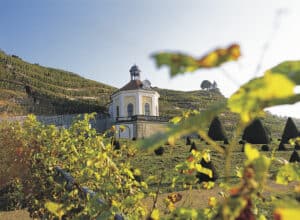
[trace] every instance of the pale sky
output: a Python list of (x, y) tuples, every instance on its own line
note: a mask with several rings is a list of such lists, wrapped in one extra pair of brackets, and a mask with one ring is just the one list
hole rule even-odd
[[(0, 48), (10, 54), (15, 54), (27, 61), (74, 72), (84, 77), (108, 84), (117, 87), (121, 87), (129, 81), (129, 68), (136, 63), (142, 71), (142, 78), (150, 80), (153, 86), (178, 90), (193, 90), (200, 89), (201, 81), (206, 79), (217, 82), (222, 93), (227, 97), (231, 94), (241, 85), (253, 77), (257, 64), (261, 58), (262, 49), (267, 41), (271, 42), (263, 60), (260, 75), (265, 70), (285, 60), (300, 60), (300, 0), (254, 0), (250, 1), (240, 0), (148, 0), (25, 0), (0, 0)], [(179, 51), (189, 53), (196, 56), (200, 56), (217, 47), (225, 47), (232, 43), (237, 43), (241, 45), (243, 57), (238, 63), (230, 63), (223, 66), (229, 76), (225, 76), (223, 71), (219, 68), (211, 70), (202, 70), (173, 78), (169, 77), (167, 68), (157, 69), (150, 55), (160, 50)], [(274, 114), (287, 115), (300, 118), (300, 104), (288, 106), (271, 109)], [(283, 12), (279, 19), (275, 19), (276, 13), (280, 8)], [(274, 22), (279, 27), (274, 34)]]

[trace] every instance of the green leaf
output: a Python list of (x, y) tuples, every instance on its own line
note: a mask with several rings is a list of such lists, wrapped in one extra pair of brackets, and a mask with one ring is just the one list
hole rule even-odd
[(300, 85), (300, 61), (285, 61), (276, 66), (271, 69), (271, 72), (276, 73), (282, 74), (284, 75), (294, 82), (295, 84)]
[(157, 53), (152, 56), (155, 60), (158, 68), (165, 65), (169, 67), (171, 76), (175, 76), (181, 73), (189, 72), (193, 72), (199, 69), (206, 68), (212, 68), (217, 67), (226, 62), (237, 60), (241, 56), (240, 50), (240, 46), (236, 44), (232, 44), (227, 48), (218, 48), (208, 53), (200, 58), (196, 58), (192, 56), (186, 54), (171, 52), (163, 52)]
[(294, 90), (295, 84), (285, 76), (281, 74), (273, 73), (267, 71), (263, 77), (256, 78), (250, 81), (244, 85), (228, 99), (228, 106), (232, 112), (240, 114), (241, 119), (244, 123), (248, 123), (255, 118), (263, 114), (263, 109), (274, 105), (283, 104), (286, 102), (285, 99), (290, 99), (294, 97)]

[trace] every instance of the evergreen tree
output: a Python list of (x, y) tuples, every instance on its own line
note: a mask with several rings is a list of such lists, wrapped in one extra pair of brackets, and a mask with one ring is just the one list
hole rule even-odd
[(252, 144), (269, 144), (270, 142), (270, 135), (267, 133), (269, 133), (263, 125), (260, 119), (255, 119), (252, 123), (245, 128), (242, 139)]
[(221, 123), (221, 122), (218, 117), (215, 117), (211, 123), (209, 128), (208, 135), (210, 138), (216, 141), (223, 141), (227, 140), (227, 139), (224, 128), (223, 127)]
[(294, 150), (292, 154), (291, 155), (289, 162), (293, 163), (296, 162), (300, 162), (300, 158), (298, 153), (296, 153), (298, 152)]
[(294, 138), (296, 138), (298, 136), (298, 132), (299, 133), (297, 128), (293, 120), (289, 117), (287, 120), (283, 133), (282, 138), (281, 138), (283, 143), (286, 144), (290, 143), (289, 142), (289, 139)]

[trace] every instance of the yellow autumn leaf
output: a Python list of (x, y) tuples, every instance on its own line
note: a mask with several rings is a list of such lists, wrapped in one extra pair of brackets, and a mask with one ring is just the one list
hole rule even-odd
[(276, 210), (275, 208), (274, 215), (274, 219), (279, 220), (290, 220), (299, 219), (300, 213), (300, 208), (277, 208)]
[(151, 216), (151, 220), (159, 220), (160, 216), (159, 214), (159, 210), (158, 209), (154, 209), (153, 212), (152, 211), (150, 218)]
[(178, 116), (173, 118), (169, 121), (174, 124), (175, 124), (179, 123), (182, 119), (182, 117)]
[(49, 211), (55, 215), (60, 218), (64, 215), (63, 205), (61, 204), (56, 203), (49, 201), (45, 203), (45, 208), (49, 210), (47, 211)]
[(249, 162), (250, 162), (258, 158), (259, 158), (260, 155), (258, 150), (251, 146), (250, 144), (246, 143), (245, 146), (245, 154), (247, 157)]
[(214, 197), (210, 197), (208, 200), (208, 205), (211, 207), (215, 207), (217, 204), (217, 199)]

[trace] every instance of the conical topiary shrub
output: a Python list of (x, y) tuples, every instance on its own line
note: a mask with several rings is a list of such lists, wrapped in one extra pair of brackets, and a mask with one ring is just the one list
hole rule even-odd
[(300, 158), (298, 153), (296, 153), (298, 152), (294, 150), (292, 154), (291, 155), (289, 162), (293, 163), (294, 162), (300, 162)]
[(191, 145), (191, 140), (189, 136), (187, 136), (186, 139), (186, 145)]
[(203, 173), (198, 172), (196, 176), (198, 178), (198, 182), (200, 183), (202, 182), (215, 181), (218, 177), (216, 170), (211, 160), (208, 162), (203, 159), (202, 159), (200, 163), (201, 165), (202, 166), (208, 169), (212, 170), (212, 175), (213, 173), (212, 177), (210, 177), (207, 175)]
[(270, 142), (270, 137), (269, 133), (263, 125), (260, 119), (255, 119), (252, 123), (245, 128), (242, 139), (252, 144), (269, 144)]
[(191, 152), (193, 150), (198, 151), (197, 146), (196, 148), (195, 142), (192, 142), (189, 152)]
[(280, 142), (278, 149), (278, 151), (286, 151), (287, 150), (282, 142)]
[(209, 128), (208, 135), (212, 140), (218, 141), (222, 141), (227, 140), (226, 134), (224, 129), (221, 123), (221, 122), (218, 117), (215, 117), (211, 123)]
[(266, 145), (262, 145), (261, 147), (261, 151), (269, 151), (270, 150), (269, 146), (265, 144)]
[(281, 141), (282, 142), (285, 144), (288, 144), (289, 143), (289, 139), (294, 138), (296, 138), (298, 136), (298, 132), (299, 133), (297, 128), (293, 120), (289, 117), (287, 120), (282, 136)]

